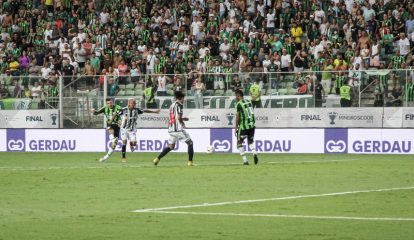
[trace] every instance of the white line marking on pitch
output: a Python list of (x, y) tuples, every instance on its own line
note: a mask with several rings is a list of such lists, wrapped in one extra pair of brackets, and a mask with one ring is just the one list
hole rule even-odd
[(312, 198), (320, 197), (335, 196), (363, 193), (380, 192), (394, 191), (403, 190), (409, 190), (414, 189), (414, 187), (400, 187), (398, 188), (379, 189), (373, 190), (362, 190), (342, 192), (330, 193), (321, 194), (301, 195), (291, 196), (272, 198), (260, 199), (246, 200), (232, 201), (213, 203), (206, 203), (189, 205), (177, 206), (157, 208), (147, 209), (142, 209), (131, 211), (139, 213), (146, 212), (162, 211), (166, 210), (179, 209), (192, 208), (201, 207), (218, 206), (238, 204), (248, 203), (252, 203), (270, 201), (275, 201), (295, 199)]
[[(74, 167), (0, 167), (0, 171), (31, 171), (54, 170), (61, 170), (82, 169), (109, 169), (132, 168), (154, 168), (154, 165), (112, 165), (108, 166), (102, 163), (101, 166), (96, 166)], [(262, 162), (265, 164), (292, 164), (315, 163), (325, 163), (340, 162), (355, 161), (360, 159), (349, 159), (347, 160), (329, 160), (317, 161), (319, 160), (311, 161), (292, 161), (270, 162)], [(243, 165), (240, 163), (221, 163), (217, 164), (211, 163), (213, 164), (197, 164), (197, 166), (205, 167), (206, 166), (233, 166)], [(166, 165), (166, 167), (179, 167), (182, 165)]]
[(169, 214), (193, 215), (201, 215), (224, 216), (235, 216), (258, 217), (264, 217), (287, 218), (302, 218), (309, 219), (340, 220), (353, 220), (376, 221), (414, 221), (414, 218), (388, 217), (358, 217), (348, 216), (350, 217), (344, 216), (324, 216), (302, 215), (296, 215), (274, 214), (265, 214), (231, 213), (225, 213), (203, 212), (191, 212), (169, 211), (147, 211), (152, 213)]

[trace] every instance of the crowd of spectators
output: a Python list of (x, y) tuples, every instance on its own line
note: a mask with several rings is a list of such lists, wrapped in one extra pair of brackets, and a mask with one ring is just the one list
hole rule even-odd
[[(136, 86), (147, 81), (158, 88), (158, 95), (164, 95), (168, 84), (173, 85), (175, 90), (187, 89), (199, 95), (204, 89), (219, 90), (246, 89), (256, 81), (263, 88), (279, 88), (282, 81), (294, 81), (293, 87), (301, 94), (312, 92), (313, 82), (321, 81), (326, 93), (336, 93), (344, 81), (353, 86), (370, 84), (362, 82), (359, 71), (372, 68), (387, 69), (408, 69), (414, 65), (414, 60), (411, 56), (414, 39), (414, 6), (412, 0), (236, 0), (189, 0), (185, 1), (165, 0), (35, 0), (31, 1), (3, 0), (1, 4), (0, 17), (1, 30), (0, 39), (0, 96), (29, 96), (36, 97), (57, 95), (56, 83), (61, 75), (66, 85), (71, 85), (76, 90), (81, 82), (89, 89), (102, 88), (103, 82), (108, 80), (109, 95), (117, 95), (119, 84), (132, 84)], [(399, 74), (390, 74), (378, 80), (382, 85), (388, 85), (388, 78), (393, 78), (395, 87), (405, 87), (405, 80)], [(299, 74), (306, 70), (317, 71), (338, 71), (338, 73)], [(30, 88), (36, 85), (49, 88), (38, 96), (37, 91)], [(7, 92), (9, 85), (21, 91)], [(286, 72), (294, 72), (293, 78), (287, 77)], [(156, 74), (150, 78), (147, 74)]]

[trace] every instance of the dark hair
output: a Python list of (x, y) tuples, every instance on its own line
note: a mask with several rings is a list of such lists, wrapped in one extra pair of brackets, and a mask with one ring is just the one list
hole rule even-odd
[(112, 101), (112, 98), (106, 98), (105, 101), (107, 102), (108, 101)]
[(235, 92), (236, 96), (244, 97), (244, 95), (243, 91), (239, 89), (240, 90), (236, 90)]
[(185, 94), (180, 91), (176, 91), (174, 94), (174, 95), (176, 99), (180, 99), (184, 98), (185, 95), (183, 95)]

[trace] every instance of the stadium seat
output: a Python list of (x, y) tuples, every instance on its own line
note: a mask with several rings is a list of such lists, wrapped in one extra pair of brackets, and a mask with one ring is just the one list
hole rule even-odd
[(135, 89), (134, 95), (137, 96), (142, 96), (143, 95), (143, 91), (140, 89)]
[(289, 89), (289, 88), (293, 88), (293, 82), (287, 82), (286, 84), (286, 88)]
[(292, 88), (288, 88), (287, 91), (287, 95), (293, 95), (297, 93), (297, 90)]
[(100, 92), (96, 89), (92, 90), (87, 94), (89, 97), (94, 97), (98, 96), (98, 92)]
[(171, 89), (170, 89), (166, 91), (168, 96), (174, 96), (174, 91)]
[(9, 93), (12, 94), (14, 93), (15, 86), (8, 86), (7, 88)]
[(133, 90), (134, 88), (134, 84), (128, 84), (124, 87), (128, 90)]
[(118, 86), (120, 90), (125, 90), (126, 89), (126, 85), (123, 84), (119, 84)]
[(214, 95), (219, 96), (225, 95), (224, 94), (224, 90), (215, 90), (214, 93)]
[(117, 96), (124, 96), (125, 95), (125, 91), (124, 90), (120, 90), (117, 94)]
[(204, 94), (206, 96), (212, 96), (214, 91), (212, 90), (206, 90)]
[(172, 90), (174, 86), (174, 84), (167, 84), (166, 87), (167, 90)]
[(125, 96), (134, 96), (135, 95), (135, 91), (130, 89), (127, 89), (125, 92)]
[(231, 90), (227, 90), (225, 95), (228, 96), (233, 96), (236, 94)]
[(144, 84), (142, 83), (137, 83), (135, 87), (135, 89), (139, 89), (144, 90)]
[(286, 95), (288, 91), (286, 90), (288, 89), (279, 89), (278, 91), (279, 95)]

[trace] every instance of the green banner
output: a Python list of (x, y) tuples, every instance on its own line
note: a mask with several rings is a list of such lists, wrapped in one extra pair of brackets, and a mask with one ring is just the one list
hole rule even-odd
[(21, 110), (34, 109), (38, 109), (38, 105), (39, 101), (26, 98), (18, 99), (20, 98), (7, 98), (9, 99), (4, 99), (0, 100), (0, 110)]

